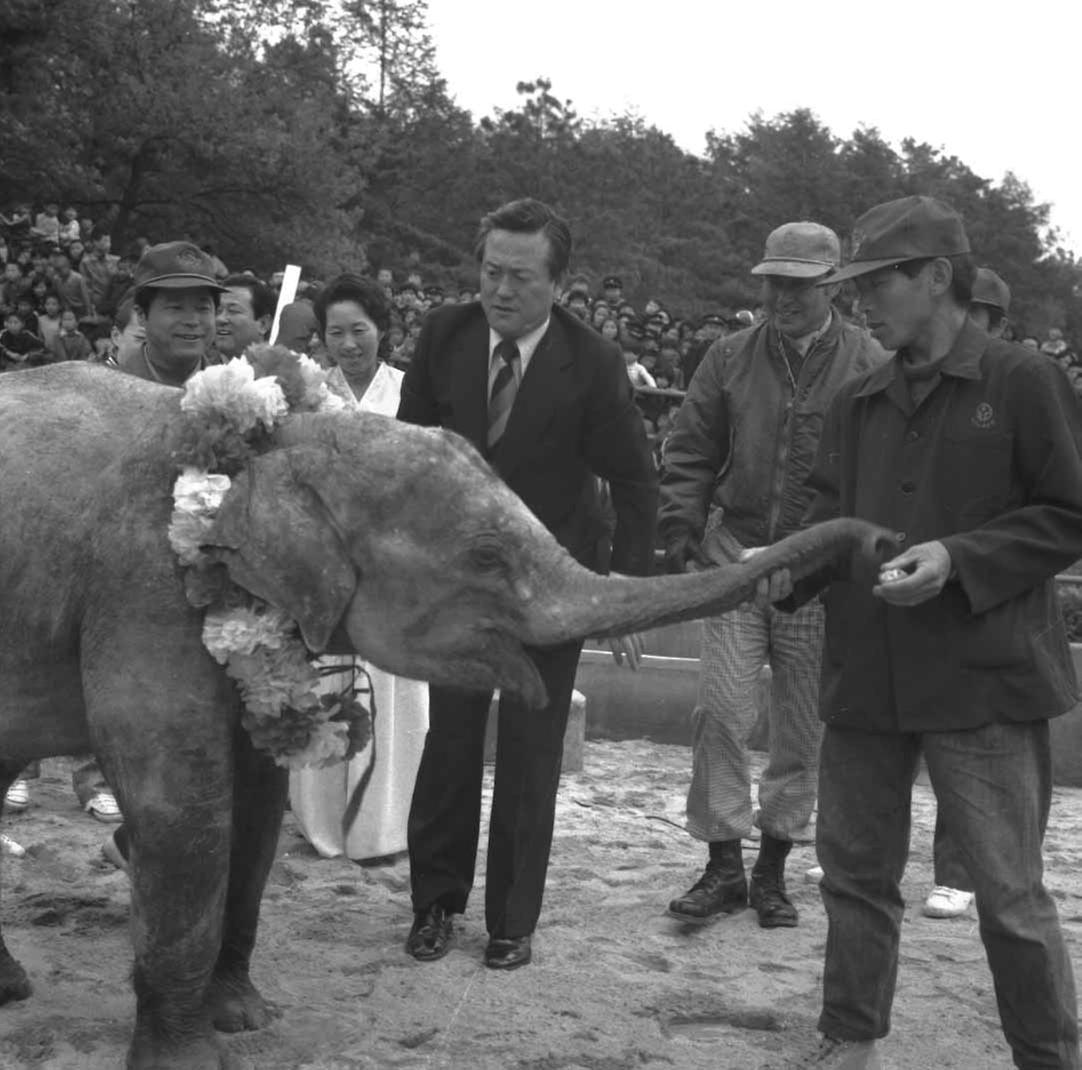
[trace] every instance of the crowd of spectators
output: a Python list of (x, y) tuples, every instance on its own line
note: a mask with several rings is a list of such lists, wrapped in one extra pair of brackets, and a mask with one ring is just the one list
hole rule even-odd
[[(17, 204), (6, 214), (0, 211), (0, 372), (75, 359), (109, 363), (129, 329), (137, 341), (129, 294), (134, 266), (151, 241), (141, 236), (114, 254), (109, 223), (94, 221), (74, 207), (46, 201), (36, 213), (30, 204)], [(560, 298), (567, 309), (621, 347), (649, 435), (659, 442), (666, 435), (692, 375), (712, 341), (761, 321), (762, 308), (718, 309), (696, 317), (682, 315), (650, 297), (640, 307), (627, 298), (621, 277), (606, 275), (596, 290), (584, 274), (571, 277)], [(390, 267), (380, 267), (374, 275), (392, 303), (393, 313), (384, 356), (394, 367), (407, 367), (427, 311), (444, 304), (476, 300), (478, 292), (470, 287), (448, 287), (426, 282), (417, 270), (397, 275)], [(1060, 329), (1053, 326), (1043, 340), (1010, 324), (1007, 335), (1058, 360), (1082, 397), (1082, 360)], [(292, 317), (307, 351), (319, 357), (319, 343), (313, 318), (306, 311), (322, 286), (319, 280), (301, 281)], [(264, 281), (277, 299), (283, 276), (277, 273)], [(215, 259), (220, 280), (230, 273), (204, 240), (201, 245)], [(847, 318), (858, 320), (860, 316), (842, 307)]]

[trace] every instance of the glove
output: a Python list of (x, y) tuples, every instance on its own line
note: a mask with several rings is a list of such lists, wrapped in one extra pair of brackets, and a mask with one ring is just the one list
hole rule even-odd
[(709, 567), (711, 563), (703, 552), (699, 541), (688, 529), (672, 534), (666, 543), (665, 554), (667, 571), (671, 574), (677, 574), (695, 570), (690, 566)]

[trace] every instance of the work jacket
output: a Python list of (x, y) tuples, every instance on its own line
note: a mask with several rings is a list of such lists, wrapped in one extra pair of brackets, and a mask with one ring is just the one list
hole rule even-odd
[(916, 408), (899, 357), (842, 388), (829, 412), (810, 482), (817, 493), (808, 521), (853, 515), (896, 531), (900, 548), (939, 540), (951, 554), (952, 577), (937, 596), (914, 607), (892, 606), (871, 594), (874, 573), (824, 572), (798, 584), (795, 602), (801, 602), (829, 581), (821, 693), (821, 719), (832, 725), (886, 732), (965, 730), (990, 723), (1047, 719), (1071, 710), (1079, 696), (1053, 577), (1082, 556), (1082, 415), (1066, 375), (1049, 357), (985, 335), (968, 321), (941, 367), (938, 382)]
[(801, 528), (813, 492), (804, 484), (813, 464), (826, 409), (842, 383), (888, 359), (885, 353), (866, 331), (848, 323), (833, 311), (830, 322), (799, 364), (788, 355), (779, 332), (768, 322), (713, 342), (695, 373), (664, 448), (659, 527), (663, 543), (688, 530), (701, 542), (710, 508), (720, 510), (725, 529), (743, 546), (765, 546)]

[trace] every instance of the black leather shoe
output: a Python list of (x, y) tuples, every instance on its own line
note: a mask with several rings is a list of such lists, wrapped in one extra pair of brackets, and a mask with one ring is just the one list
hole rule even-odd
[(670, 901), (668, 915), (688, 924), (703, 924), (723, 914), (731, 914), (745, 909), (748, 904), (747, 882), (743, 871), (720, 865), (712, 861), (707, 866), (701, 878), (683, 895)]
[(757, 911), (760, 926), (765, 928), (786, 927), (796, 927), (798, 923), (798, 912), (786, 893), (784, 878), (775, 871), (760, 873), (753, 870), (749, 890), (749, 899), (751, 907)]
[(453, 932), (453, 917), (442, 905), (435, 903), (425, 910), (415, 912), (414, 921), (406, 942), (406, 952), (419, 961), (433, 961), (441, 958), (448, 952)]
[(484, 966), (494, 969), (510, 970), (529, 964), (532, 958), (530, 934), (522, 937), (508, 938), (490, 937), (484, 956)]

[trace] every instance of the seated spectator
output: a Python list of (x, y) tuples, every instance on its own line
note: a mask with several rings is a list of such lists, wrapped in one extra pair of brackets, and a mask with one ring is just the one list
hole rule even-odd
[(600, 334), (605, 338), (619, 342), (620, 340), (620, 325), (615, 319), (607, 318), (601, 322), (600, 329)]
[(645, 387), (652, 389), (656, 387), (655, 381), (647, 369), (639, 362), (638, 355), (632, 347), (625, 347), (624, 352), (625, 363), (630, 381), (633, 388)]
[(0, 280), (0, 307), (11, 310), (16, 308), (19, 297), (29, 291), (30, 285), (24, 277), (23, 269), (18, 262), (9, 262), (4, 266), (2, 280)]
[(590, 314), (586, 294), (579, 291), (573, 291), (568, 295), (566, 308), (582, 321), (587, 322)]
[(86, 246), (81, 239), (77, 239), (69, 244), (66, 251), (69, 260), (74, 271), (82, 275), (82, 266), (84, 262), (86, 253)]
[(94, 230), (95, 223), (88, 217), (81, 218), (79, 225), (80, 229), (79, 238), (85, 243), (91, 240)]
[(59, 243), (62, 248), (67, 247), (71, 242), (79, 239), (81, 235), (77, 209), (70, 205), (64, 210), (63, 219), (59, 228)]
[(24, 329), (27, 333), (41, 337), (38, 318), (33, 308), (32, 294), (28, 292), (19, 296), (16, 303), (16, 310), (22, 320)]
[(0, 372), (6, 372), (15, 369), (34, 366), (41, 363), (45, 352), (41, 338), (24, 330), (23, 322), (17, 311), (12, 310), (7, 313), (4, 322), (4, 329), (0, 334)]
[(94, 353), (90, 342), (80, 329), (74, 311), (69, 308), (61, 311), (60, 329), (49, 352), (49, 362), (54, 363), (77, 360), (86, 360)]
[(590, 321), (595, 329), (599, 329), (604, 321), (611, 318), (611, 309), (608, 303), (602, 299), (598, 299), (593, 305), (591, 311), (591, 317)]

